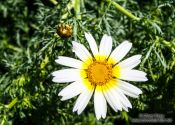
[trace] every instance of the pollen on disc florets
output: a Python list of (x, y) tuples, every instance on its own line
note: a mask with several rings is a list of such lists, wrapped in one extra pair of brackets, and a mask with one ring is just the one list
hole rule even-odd
[(107, 63), (106, 61), (101, 62), (99, 61), (94, 61), (93, 63), (89, 65), (87, 71), (86, 70), (87, 74), (87, 76), (88, 80), (92, 83), (91, 84), (96, 86), (99, 85), (103, 85), (107, 83), (108, 81), (112, 79), (112, 65)]

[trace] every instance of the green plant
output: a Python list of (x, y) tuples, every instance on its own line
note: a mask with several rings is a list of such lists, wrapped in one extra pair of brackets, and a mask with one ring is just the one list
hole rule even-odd
[[(124, 119), (125, 122), (129, 124), (129, 119), (132, 113), (153, 110), (156, 112), (161, 111), (175, 111), (175, 61), (175, 9), (173, 0), (152, 0), (148, 1), (130, 0), (100, 0), (96, 1), (90, 0), (26, 0), (10, 0), (0, 2), (0, 78), (0, 125), (6, 125), (15, 124), (20, 125), (29, 124), (36, 125), (41, 124), (45, 125), (72, 124), (80, 125), (93, 124), (107, 124), (105, 125), (117, 124), (119, 119)], [(68, 55), (74, 57), (71, 51), (71, 40), (78, 40), (85, 45), (88, 45), (83, 36), (85, 31), (90, 31), (98, 42), (104, 33), (111, 35), (116, 46), (126, 39), (133, 43), (133, 48), (131, 52), (128, 56), (138, 53), (143, 55), (141, 64), (139, 68), (147, 72), (149, 81), (135, 84), (144, 91), (139, 99), (130, 99), (134, 107), (128, 113), (124, 112), (120, 112), (116, 113), (109, 109), (107, 118), (103, 120), (97, 121), (94, 115), (92, 100), (84, 112), (79, 116), (71, 112), (75, 99), (68, 102), (61, 102), (57, 94), (66, 84), (57, 84), (53, 83), (51, 73), (55, 70), (61, 68), (54, 61), (58, 55)], [(73, 33), (71, 37), (67, 38), (61, 38), (56, 32), (58, 24), (64, 24), (71, 25), (73, 29)]]

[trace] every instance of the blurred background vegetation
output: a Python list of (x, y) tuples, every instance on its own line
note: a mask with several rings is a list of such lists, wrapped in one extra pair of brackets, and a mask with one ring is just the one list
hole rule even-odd
[[(95, 124), (100, 125), (111, 125), (116, 124), (120, 125), (131, 124), (131, 117), (137, 117), (139, 112), (159, 113), (160, 112), (175, 118), (175, 105), (175, 0), (112, 0), (125, 8), (138, 18), (134, 19), (121, 12), (110, 0), (5, 0), (0, 2), (0, 125), (71, 125), (91, 125)], [(143, 94), (137, 99), (129, 98), (134, 107), (127, 112), (120, 112), (116, 113), (112, 109), (108, 107), (108, 113), (106, 119), (96, 120), (94, 113), (93, 101), (90, 102), (84, 112), (79, 116), (71, 111), (76, 98), (63, 102), (61, 102), (57, 94), (61, 89), (65, 87), (65, 84), (57, 84), (52, 82), (52, 72), (62, 67), (53, 61), (60, 55), (75, 57), (71, 49), (71, 40), (78, 40), (86, 46), (88, 45), (84, 37), (84, 31), (91, 32), (99, 44), (102, 35), (106, 33), (113, 37), (114, 47), (126, 39), (133, 43), (133, 47), (128, 56), (139, 54), (143, 55), (141, 65), (137, 68), (145, 71), (148, 75), (148, 81), (143, 83), (132, 83), (143, 90)], [(63, 32), (64, 29), (71, 34), (66, 36)]]

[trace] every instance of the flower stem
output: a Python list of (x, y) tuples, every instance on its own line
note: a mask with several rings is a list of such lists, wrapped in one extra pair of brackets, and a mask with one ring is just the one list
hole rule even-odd
[(7, 108), (11, 108), (18, 102), (18, 98), (14, 98), (8, 105), (6, 105)]
[(55, 5), (57, 5), (59, 3), (55, 0), (48, 0)]
[(75, 14), (76, 12), (76, 17), (77, 19), (81, 19), (80, 10), (80, 0), (73, 0), (74, 2), (73, 1), (74, 6)]
[(7, 44), (7, 48), (11, 49), (17, 52), (22, 52), (22, 49), (19, 48), (9, 44), (8, 46)]
[(135, 16), (130, 12), (120, 5), (112, 0), (105, 0), (109, 3), (111, 3), (114, 7), (115, 5), (115, 8), (128, 17), (134, 20), (135, 20), (139, 21), (140, 19), (140, 18)]

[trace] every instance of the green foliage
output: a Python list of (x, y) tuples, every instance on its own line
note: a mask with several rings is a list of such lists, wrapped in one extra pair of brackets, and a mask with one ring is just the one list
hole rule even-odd
[[(108, 0), (100, 0), (96, 1), (90, 0), (76, 0), (72, 3), (71, 0), (25, 0), (8, 0), (0, 2), (0, 78), (0, 125), (30, 125), (61, 125), (67, 124), (84, 125), (95, 124), (99, 125), (103, 124), (108, 125), (116, 124), (118, 120), (123, 120), (129, 124), (129, 119), (133, 112), (151, 111), (175, 111), (175, 35), (175, 2), (170, 0), (152, 0), (148, 1), (134, 0), (113, 0), (134, 14), (139, 20), (132, 19), (132, 17), (128, 17), (118, 9)], [(71, 112), (76, 98), (70, 100), (65, 102), (61, 102), (57, 94), (61, 89), (65, 87), (65, 84), (57, 84), (52, 82), (52, 72), (61, 68), (61, 66), (56, 64), (54, 60), (60, 55), (75, 57), (71, 49), (71, 41), (77, 40), (87, 46), (84, 36), (85, 31), (91, 32), (99, 44), (102, 35), (106, 33), (113, 37), (114, 47), (126, 39), (133, 43), (133, 47), (128, 56), (136, 54), (143, 54), (142, 63), (138, 68), (148, 73), (148, 81), (144, 83), (133, 83), (144, 91), (139, 99), (130, 99), (134, 107), (128, 113), (124, 112), (120, 112), (116, 113), (109, 108), (106, 119), (97, 121), (94, 115), (93, 101), (91, 101), (85, 111), (80, 116)], [(73, 26), (73, 33), (71, 37), (67, 38), (62, 38), (56, 33), (56, 29), (59, 24), (68, 24)]]

